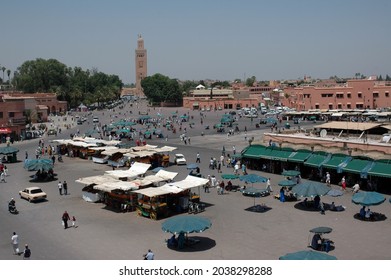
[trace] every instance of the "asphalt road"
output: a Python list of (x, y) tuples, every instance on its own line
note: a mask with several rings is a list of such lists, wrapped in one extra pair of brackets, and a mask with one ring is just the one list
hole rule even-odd
[[(272, 196), (256, 199), (256, 203), (264, 203), (272, 209), (264, 213), (249, 212), (245, 210), (254, 204), (253, 198), (246, 197), (238, 192), (230, 192), (223, 195), (217, 195), (216, 189), (206, 194), (201, 191), (201, 199), (207, 206), (206, 211), (197, 215), (209, 217), (214, 225), (205, 232), (190, 234), (201, 241), (198, 245), (181, 251), (168, 249), (163, 241), (171, 236), (161, 230), (161, 224), (164, 220), (155, 221), (142, 217), (138, 217), (135, 212), (125, 213), (118, 213), (105, 208), (103, 204), (85, 202), (81, 196), (82, 185), (74, 182), (77, 178), (102, 174), (111, 167), (94, 163), (88, 160), (64, 157), (64, 163), (55, 163), (55, 170), (59, 180), (68, 182), (69, 196), (59, 196), (56, 181), (38, 184), (29, 182), (31, 173), (22, 168), (26, 150), (32, 158), (38, 143), (38, 139), (13, 144), (20, 149), (18, 156), (19, 163), (7, 164), (10, 174), (7, 178), (7, 183), (0, 183), (0, 241), (0, 260), (16, 260), (22, 257), (13, 255), (11, 243), (12, 231), (19, 233), (21, 249), (28, 242), (32, 251), (32, 259), (41, 260), (93, 260), (140, 259), (147, 249), (153, 249), (157, 259), (243, 260), (247, 259), (274, 260), (287, 253), (307, 249), (310, 235), (309, 229), (320, 226), (331, 226), (334, 231), (327, 236), (334, 241), (336, 246), (330, 253), (340, 259), (358, 260), (365, 259), (391, 259), (391, 247), (388, 234), (391, 230), (390, 219), (380, 222), (363, 222), (355, 220), (353, 216), (360, 208), (351, 202), (351, 192), (337, 198), (323, 197), (324, 202), (330, 203), (334, 201), (347, 207), (345, 212), (334, 212), (326, 211), (326, 215), (315, 212), (296, 209), (294, 202), (281, 203)], [(210, 157), (219, 158), (223, 145), (230, 154), (234, 145), (238, 153), (248, 145), (243, 130), (247, 126), (247, 138), (254, 137), (255, 141), (260, 140), (264, 131), (270, 131), (270, 128), (255, 129), (255, 120), (239, 119), (240, 134), (227, 137), (226, 133), (220, 134), (213, 129), (205, 130), (203, 126), (218, 123), (224, 111), (206, 112), (202, 126), (199, 113), (179, 108), (177, 114), (188, 113), (193, 116), (194, 128), (189, 128), (187, 122), (181, 126), (187, 128), (187, 132), (191, 139), (191, 145), (185, 145), (179, 138), (180, 131), (175, 134), (162, 128), (164, 134), (168, 134), (168, 142), (163, 139), (151, 139), (147, 143), (160, 146), (167, 145), (179, 147), (175, 152), (183, 153), (189, 163), (195, 162), (197, 152), (201, 153), (201, 173), (205, 176), (213, 174), (220, 178), (215, 170), (209, 170), (208, 165)], [(166, 117), (178, 108), (147, 108), (144, 104), (128, 106), (123, 110), (93, 112), (103, 124), (110, 121), (130, 116), (129, 111), (133, 110), (133, 117), (138, 118), (137, 112), (149, 109), (150, 116), (156, 116), (158, 112)], [(18, 191), (25, 187), (39, 185), (48, 195), (48, 201), (31, 204), (18, 198)], [(78, 129), (82, 133), (92, 128), (92, 115), (88, 115), (89, 121), (55, 136), (44, 137), (45, 142), (58, 138), (67, 138)], [(78, 227), (64, 230), (61, 224), (61, 215), (66, 210), (76, 216)], [(186, 167), (172, 165), (167, 170), (180, 172), (175, 180), (183, 180), (188, 174)], [(13, 215), (7, 212), (7, 202), (12, 197), (16, 198), (19, 215)], [(277, 182), (284, 178), (279, 175), (248, 171), (271, 178), (274, 191), (278, 190)], [(371, 210), (390, 215), (391, 204), (387, 201)], [(232, 173), (232, 169), (223, 167), (223, 173)]]

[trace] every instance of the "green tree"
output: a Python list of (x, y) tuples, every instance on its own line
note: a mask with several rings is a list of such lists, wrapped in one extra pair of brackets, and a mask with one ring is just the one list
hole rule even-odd
[(187, 95), (189, 94), (191, 90), (195, 88), (197, 85), (198, 84), (194, 81), (186, 80), (188, 81), (184, 81), (181, 86), (181, 91)]
[(7, 68), (3, 66), (1, 69), (3, 73), (2, 78), (2, 83), (4, 83), (4, 74), (6, 69)]
[(179, 85), (178, 81), (174, 79), (169, 79), (171, 78), (158, 73), (152, 76), (144, 78), (141, 82), (141, 84), (144, 93), (148, 99), (151, 103), (170, 102), (181, 102), (183, 98), (183, 95)]
[(256, 81), (256, 77), (254, 76), (250, 77), (252, 78), (247, 78), (246, 81), (246, 86), (253, 86), (253, 85)]

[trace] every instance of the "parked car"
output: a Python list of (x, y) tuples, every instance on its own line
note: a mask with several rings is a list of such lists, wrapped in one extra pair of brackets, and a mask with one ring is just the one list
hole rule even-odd
[(27, 200), (30, 202), (42, 200), (46, 200), (47, 196), (47, 194), (46, 193), (42, 191), (42, 189), (38, 187), (29, 187), (21, 191), (19, 191), (19, 197)]
[(174, 161), (176, 165), (186, 165), (186, 160), (183, 154), (175, 154), (175, 158)]

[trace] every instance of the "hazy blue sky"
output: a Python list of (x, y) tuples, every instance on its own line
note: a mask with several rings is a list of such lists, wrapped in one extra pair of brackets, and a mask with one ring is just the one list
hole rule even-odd
[(368, 75), (391, 74), (391, 0), (330, 0), (324, 1), (302, 0), (256, 0), (226, 1), (200, 0), (193, 1), (179, 0), (150, 1), (114, 0), (110, 1), (98, 0), (33, 0), (1, 0), (0, 9), (1, 34), (0, 47), (0, 64), (13, 72), (26, 60), (55, 58), (70, 67), (79, 66), (85, 69), (97, 68), (104, 73), (118, 75), (124, 83), (135, 82), (134, 51), (137, 45), (137, 34), (142, 34), (148, 54), (148, 76), (159, 72), (172, 78), (198, 80), (207, 78), (225, 80), (255, 76), (260, 80), (299, 78), (307, 74), (315, 78), (327, 78), (333, 75), (352, 77), (358, 72)]

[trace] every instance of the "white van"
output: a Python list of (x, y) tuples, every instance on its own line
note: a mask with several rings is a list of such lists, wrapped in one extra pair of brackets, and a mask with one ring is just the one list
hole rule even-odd
[(98, 123), (99, 122), (99, 118), (97, 117), (93, 117), (93, 123)]

